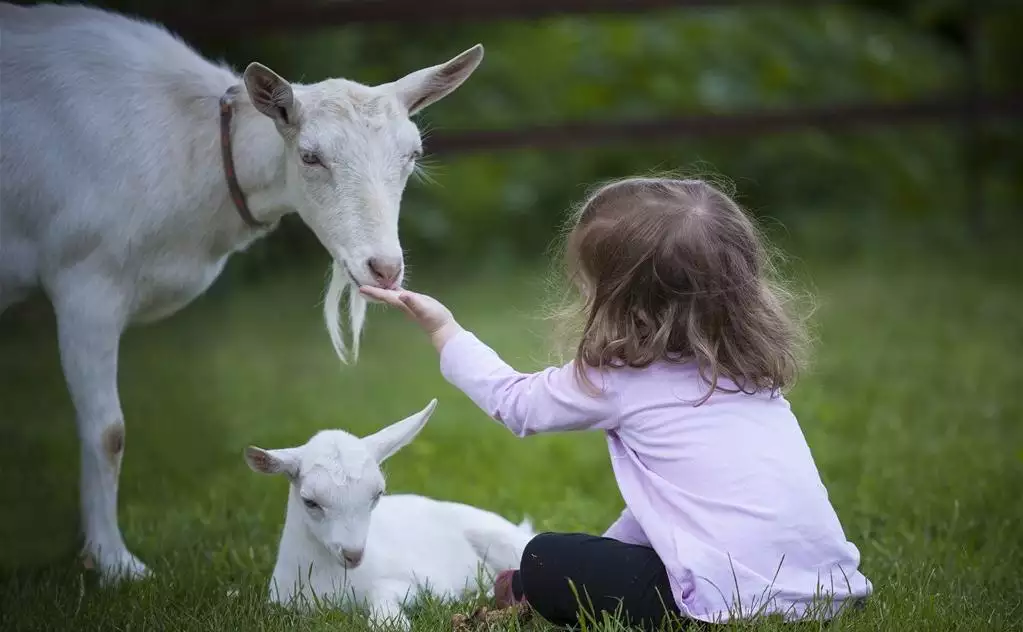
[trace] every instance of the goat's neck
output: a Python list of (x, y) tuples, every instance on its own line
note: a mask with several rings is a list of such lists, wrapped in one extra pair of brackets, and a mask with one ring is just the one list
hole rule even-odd
[[(248, 207), (256, 220), (270, 224), (275, 223), (284, 215), (294, 210), (285, 199), (285, 143), (269, 118), (261, 114), (245, 99), (238, 99), (234, 105), (235, 111), (231, 134), (231, 146), (238, 182), (247, 199)], [(232, 201), (232, 211), (237, 212)], [(225, 178), (224, 187), (228, 186)]]
[(220, 146), (221, 128), (219, 100), (222, 94), (206, 94), (195, 99), (191, 114), (195, 119), (193, 129), (203, 130), (192, 139), (197, 153), (205, 158), (192, 165), (191, 181), (210, 183), (207, 196), (198, 201), (200, 207), (205, 210), (203, 238), (211, 255), (222, 257), (245, 248), (254, 240), (267, 233), (286, 214), (296, 210), (287, 202), (285, 184), (285, 143), (271, 119), (258, 112), (249, 100), (243, 89), (237, 89), (230, 133), (230, 144), (237, 180), (254, 218), (267, 225), (268, 230), (255, 229), (244, 222), (230, 195)]

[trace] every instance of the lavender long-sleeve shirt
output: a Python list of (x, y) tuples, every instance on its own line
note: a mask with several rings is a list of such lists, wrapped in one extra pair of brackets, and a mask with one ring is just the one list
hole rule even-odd
[(606, 434), (612, 465), (626, 508), (604, 535), (626, 542), (651, 546), (665, 564), (677, 604), (684, 615), (709, 622), (776, 612), (792, 619), (814, 613), (832, 616), (845, 601), (869, 595), (872, 584), (859, 572), (859, 551), (846, 538), (789, 403), (780, 395), (715, 393), (706, 403), (694, 407), (707, 388), (692, 365), (662, 363), (643, 369), (618, 369), (588, 373), (603, 393), (592, 395), (577, 383), (573, 363), (530, 374), (518, 373), (470, 332), (461, 332), (448, 341), (441, 351), (441, 370), (446, 379), (468, 395), (480, 408), (520, 437), (543, 432), (598, 429)]

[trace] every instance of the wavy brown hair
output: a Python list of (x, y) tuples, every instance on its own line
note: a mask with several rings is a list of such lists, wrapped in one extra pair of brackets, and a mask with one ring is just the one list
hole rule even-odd
[[(577, 374), (584, 386), (594, 388), (585, 368), (645, 367), (655, 362), (694, 362), (710, 388), (698, 404), (703, 404), (715, 390), (751, 393), (781, 390), (793, 384), (799, 369), (804, 338), (802, 327), (786, 310), (787, 294), (776, 281), (771, 256), (754, 223), (728, 195), (702, 179), (631, 178), (600, 186), (579, 208), (565, 242), (565, 262), (569, 279), (581, 293), (582, 334), (574, 355)], [(722, 377), (735, 385), (720, 385)]]

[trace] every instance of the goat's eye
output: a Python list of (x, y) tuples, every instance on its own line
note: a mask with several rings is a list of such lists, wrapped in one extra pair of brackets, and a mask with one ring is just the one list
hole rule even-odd
[(303, 498), (303, 503), (305, 507), (311, 510), (320, 509), (320, 505), (315, 501), (307, 498)]
[(372, 502), (374, 506), (379, 502), (384, 492), (380, 491), (375, 495)]
[(307, 151), (303, 151), (300, 153), (300, 157), (303, 163), (311, 166), (322, 165), (320, 158), (315, 152)]

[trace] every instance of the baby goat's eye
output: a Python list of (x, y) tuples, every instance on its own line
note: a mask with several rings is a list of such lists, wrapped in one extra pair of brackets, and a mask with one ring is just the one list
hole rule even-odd
[(309, 151), (300, 151), (300, 157), (303, 163), (310, 166), (322, 165), (322, 162), (320, 158), (315, 152)]
[(372, 503), (374, 507), (380, 500), (384, 492), (379, 490), (373, 498), (373, 499)]
[(320, 509), (320, 505), (315, 501), (307, 498), (303, 498), (303, 503), (305, 507), (311, 510)]

